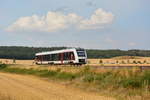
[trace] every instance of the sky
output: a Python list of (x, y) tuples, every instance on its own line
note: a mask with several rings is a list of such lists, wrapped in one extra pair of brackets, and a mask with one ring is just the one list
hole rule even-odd
[(78, 47), (90, 49), (120, 49), (124, 50), (133, 49), (141, 49), (150, 50), (150, 8), (150, 0), (0, 0), (0, 46), (23, 46), (46, 47), (59, 46)]

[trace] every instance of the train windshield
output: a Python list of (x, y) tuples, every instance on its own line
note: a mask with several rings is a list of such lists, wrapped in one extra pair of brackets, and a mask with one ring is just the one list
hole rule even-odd
[(77, 53), (79, 57), (85, 57), (85, 50), (77, 50)]

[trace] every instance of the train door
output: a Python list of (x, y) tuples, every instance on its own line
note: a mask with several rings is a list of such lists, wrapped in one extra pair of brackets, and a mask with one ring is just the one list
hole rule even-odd
[(63, 64), (64, 53), (61, 53), (60, 55), (61, 59), (59, 60), (61, 60), (61, 64)]
[(73, 52), (70, 52), (70, 60), (75, 60), (75, 57)]

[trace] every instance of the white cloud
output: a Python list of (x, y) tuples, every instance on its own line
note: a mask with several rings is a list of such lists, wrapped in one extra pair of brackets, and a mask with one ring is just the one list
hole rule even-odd
[(6, 31), (15, 32), (20, 31), (18, 32), (27, 31), (36, 31), (47, 32), (51, 32), (66, 29), (68, 29), (72, 27), (76, 29), (97, 29), (105, 27), (105, 25), (109, 24), (113, 21), (114, 17), (112, 13), (108, 12), (105, 11), (101, 9), (97, 9), (94, 13), (95, 14), (91, 15), (90, 19), (83, 18), (83, 17), (78, 15), (74, 13), (70, 13), (66, 15), (59, 12), (48, 12), (47, 15), (43, 16), (34, 15), (32, 16), (26, 17), (22, 17), (17, 20), (11, 25), (6, 28)]
[(114, 17), (114, 15), (113, 14), (109, 12), (105, 12), (105, 11), (101, 9), (97, 9), (91, 17), (90, 19), (86, 19), (81, 21), (80, 28), (85, 29), (95, 29), (102, 28), (106, 25), (111, 23), (113, 21)]
[(131, 46), (135, 46), (137, 44), (133, 42), (131, 42), (127, 45)]
[(108, 36), (105, 40), (105, 42), (110, 43), (111, 43), (111, 44), (115, 42), (115, 40), (114, 40), (109, 37)]

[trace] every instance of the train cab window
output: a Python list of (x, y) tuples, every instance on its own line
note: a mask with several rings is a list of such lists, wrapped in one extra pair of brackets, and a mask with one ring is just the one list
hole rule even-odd
[(77, 53), (79, 57), (85, 57), (85, 52), (81, 51), (78, 51)]
[(77, 55), (80, 57), (85, 57), (86, 55), (85, 54), (85, 50), (83, 49), (77, 49), (76, 52), (77, 50)]

